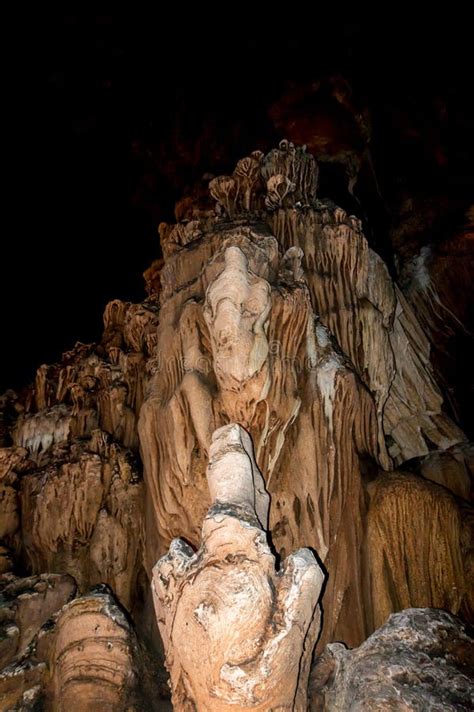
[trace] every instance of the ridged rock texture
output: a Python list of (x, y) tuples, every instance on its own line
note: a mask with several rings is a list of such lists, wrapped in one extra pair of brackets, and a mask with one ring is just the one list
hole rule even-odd
[[(313, 628), (305, 643), (300, 672), (293, 667), (301, 651), (301, 636), (286, 663), (275, 663), (270, 687), (259, 687), (258, 668), (270, 645), (269, 620), (280, 627), (287, 594), (285, 582), (311, 560), (291, 553), (310, 546), (327, 577), (321, 602), (323, 616), (317, 651), (335, 640), (357, 647), (394, 612), (411, 607), (441, 607), (472, 622), (474, 554), (471, 496), (473, 449), (448, 413), (456, 409), (452, 393), (445, 409), (445, 388), (452, 366), (445, 358), (450, 332), (438, 343), (438, 319), (452, 311), (440, 254), (404, 260), (400, 287), (395, 283), (382, 259), (369, 247), (360, 219), (318, 195), (318, 164), (307, 150), (285, 141), (266, 155), (258, 150), (238, 162), (232, 174), (210, 179), (209, 190), (177, 204), (178, 224), (159, 226), (162, 254), (144, 274), (148, 296), (140, 305), (116, 300), (106, 305), (102, 342), (88, 345), (79, 343), (56, 364), (40, 366), (34, 384), (18, 394), (7, 390), (0, 402), (0, 569), (7, 592), (4, 605), (7, 628), (0, 650), (8, 672), (0, 679), (12, 709), (43, 703), (62, 710), (57, 699), (84, 700), (84, 708), (125, 709), (132, 704), (137, 655), (151, 655), (148, 668), (159, 669), (162, 654), (151, 595), (151, 578), (176, 709), (231, 709), (303, 709), (305, 672), (316, 640)], [(193, 615), (196, 608), (208, 617), (202, 585), (221, 592), (232, 612), (237, 592), (228, 576), (242, 577), (250, 567), (258, 596), (252, 623), (263, 628), (255, 637), (255, 670), (228, 676), (224, 692), (214, 670), (243, 663), (245, 643), (238, 637), (217, 661), (199, 662), (199, 651), (209, 645), (209, 630)], [(262, 492), (269, 493), (268, 522), (236, 506), (236, 481), (225, 477), (225, 492), (212, 483), (213, 457), (230, 423), (239, 457), (246, 457)], [(96, 696), (97, 684), (72, 673), (89, 655), (62, 663), (66, 650), (77, 643), (101, 659), (103, 644), (85, 629), (95, 617), (117, 654), (105, 676), (103, 697)], [(219, 518), (242, 538), (242, 559), (229, 544), (229, 561), (213, 551)], [(129, 614), (125, 628), (89, 591), (100, 583)], [(49, 639), (56, 654), (27, 663), (33, 636)], [(37, 592), (30, 628), (23, 630), (23, 586)], [(180, 596), (166, 603), (162, 587), (173, 570)], [(154, 706), (160, 710), (161, 678), (150, 682)], [(179, 626), (170, 628), (166, 606), (177, 607)], [(463, 330), (460, 319), (451, 317), (447, 329)], [(52, 614), (56, 616), (49, 633), (41, 632)], [(37, 585), (59, 592), (41, 597)], [(262, 581), (273, 594), (272, 604), (265, 598)], [(217, 501), (226, 502), (225, 515), (217, 510)], [(210, 703), (209, 684), (218, 691)]]
[(266, 534), (269, 501), (262, 476), (255, 463), (251, 441), (244, 429), (234, 423), (218, 429), (212, 436), (207, 477), (211, 498), (211, 506), (203, 522), (201, 547), (195, 553), (182, 539), (173, 540), (169, 551), (156, 565), (153, 571), (153, 588), (157, 618), (165, 645), (167, 664), (170, 671), (174, 708), (218, 712), (234, 708), (244, 711), (265, 712), (272, 709), (303, 711), (307, 708), (308, 677), (313, 648), (320, 631), (320, 613), (318, 601), (325, 575), (309, 549), (301, 549), (285, 558), (277, 572)]

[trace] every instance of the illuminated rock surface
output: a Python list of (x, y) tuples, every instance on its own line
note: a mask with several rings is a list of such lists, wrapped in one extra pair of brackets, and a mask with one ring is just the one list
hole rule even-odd
[[(178, 224), (159, 226), (163, 256), (144, 273), (148, 297), (139, 305), (114, 299), (105, 309), (101, 343), (77, 344), (57, 364), (40, 366), (33, 385), (17, 394), (9, 390), (0, 400), (0, 572), (5, 579), (5, 630), (0, 649), (4, 667), (0, 687), (13, 710), (77, 698), (91, 710), (97, 682), (84, 689), (56, 659), (30, 651), (35, 637), (61, 658), (78, 624), (97, 619), (112, 640), (113, 681), (96, 704), (113, 709), (139, 704), (131, 681), (139, 669), (134, 645), (156, 675), (146, 687), (159, 709), (163, 692), (162, 642), (166, 648), (176, 709), (223, 709), (227, 703), (237, 709), (304, 709), (308, 668), (320, 625), (307, 613), (316, 609), (323, 570), (327, 576), (321, 601), (323, 616), (317, 651), (338, 640), (357, 647), (396, 610), (417, 607), (440, 607), (473, 621), (474, 519), (470, 502), (473, 465), (472, 447), (455, 420), (459, 393), (445, 388), (454, 368), (449, 357), (450, 344), (468, 333), (466, 300), (452, 296), (449, 264), (463, 256), (469, 229), (442, 250), (403, 253), (397, 234), (401, 281), (397, 285), (381, 257), (368, 244), (360, 219), (318, 195), (318, 157), (286, 140), (267, 154), (257, 151), (239, 161), (231, 175), (209, 178), (209, 187), (183, 199), (177, 207)], [(233, 433), (263, 500), (250, 503), (229, 466), (220, 486), (212, 478), (213, 458), (222, 443), (217, 433)], [(193, 611), (209, 616), (201, 586), (226, 596), (213, 658), (199, 667), (200, 650), (210, 646), (209, 632)], [(279, 630), (288, 604), (286, 584), (301, 593), (303, 624), (286, 654), (291, 634), (275, 644), (269, 621)], [(130, 616), (127, 627), (111, 623), (88, 590), (105, 583)], [(170, 625), (159, 570), (179, 568), (176, 628)], [(224, 569), (207, 566), (213, 555), (220, 516), (235, 536)], [(229, 622), (255, 593), (261, 612), (234, 630)], [(359, 153), (344, 155), (350, 180), (357, 178)], [(253, 579), (237, 604), (233, 576)], [(159, 639), (150, 593), (154, 569), (155, 599), (163, 641)], [(86, 630), (83, 635), (94, 656), (101, 646)], [(269, 682), (263, 684), (261, 661), (271, 659)], [(255, 670), (240, 674), (244, 659), (255, 660)], [(463, 285), (468, 283), (468, 260), (460, 271)], [(225, 635), (244, 634), (226, 648)], [(316, 578), (306, 592), (305, 571)], [(44, 626), (52, 615), (56, 622), (44, 633)], [(215, 502), (227, 502), (225, 515)], [(317, 566), (306, 548), (319, 556)], [(210, 688), (218, 695), (209, 703)]]

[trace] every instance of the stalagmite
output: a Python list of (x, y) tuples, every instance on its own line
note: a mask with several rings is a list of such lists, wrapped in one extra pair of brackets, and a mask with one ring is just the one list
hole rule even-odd
[(74, 600), (62, 609), (56, 624), (51, 654), (54, 661), (54, 671), (51, 694), (53, 712), (62, 712), (72, 709), (82, 712), (123, 711), (134, 708), (135, 689), (138, 683), (137, 647), (133, 630), (111, 596), (106, 592), (99, 591)]
[(320, 629), (320, 614), (318, 601), (325, 576), (309, 549), (300, 549), (283, 561), (278, 572), (267, 538), (266, 530), (269, 502), (263, 479), (255, 462), (250, 437), (240, 426), (232, 424), (218, 429), (212, 436), (207, 477), (211, 498), (211, 506), (203, 522), (201, 547), (196, 553), (182, 540), (174, 539), (168, 552), (154, 567), (152, 584), (157, 618), (164, 641), (173, 694), (174, 710), (196, 709), (208, 712), (232, 709), (266, 712), (271, 709), (304, 712), (307, 702), (307, 682), (312, 651)]
[[(161, 277), (160, 310), (154, 371), (140, 417), (139, 428), (147, 491), (146, 544), (147, 567), (180, 535), (198, 547), (200, 524), (209, 502), (204, 474), (212, 430), (234, 420), (246, 427), (254, 440), (256, 457), (272, 497), (270, 527), (276, 548), (283, 557), (292, 549), (308, 543), (316, 549), (330, 572), (325, 597), (325, 626), (321, 643), (336, 638), (358, 645), (373, 628), (373, 614), (368, 601), (366, 561), (363, 538), (366, 499), (361, 476), (363, 468), (392, 470), (394, 464), (429, 454), (434, 442), (439, 452), (463, 446), (464, 436), (442, 411), (442, 396), (430, 370), (428, 341), (408, 303), (392, 281), (382, 260), (369, 248), (358, 219), (326, 201), (316, 200), (317, 164), (304, 150), (284, 142), (267, 157), (256, 153), (239, 163), (232, 176), (212, 181), (209, 190), (220, 206), (215, 218), (207, 209), (194, 214), (200, 230), (190, 231), (190, 223), (161, 230), (162, 238), (186, 231), (186, 239), (176, 237), (172, 252), (163, 244), (165, 259)], [(261, 180), (254, 178), (259, 166)]]

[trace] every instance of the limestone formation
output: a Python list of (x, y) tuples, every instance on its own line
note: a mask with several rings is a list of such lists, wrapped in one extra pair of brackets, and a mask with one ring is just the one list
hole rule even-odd
[(370, 574), (372, 607), (375, 628), (383, 624), (391, 612), (414, 606), (421, 607), (431, 606), (445, 609), (458, 613), (466, 596), (472, 587), (472, 580), (463, 565), (461, 513), (454, 498), (447, 490), (423, 479), (406, 473), (397, 472), (380, 476), (369, 485), (370, 503), (367, 520), (366, 547)]
[(4, 667), (16, 658), (21, 658), (26, 652), (37, 632), (48, 620), (55, 613), (74, 596), (76, 589), (74, 581), (71, 576), (60, 574), (45, 574), (23, 578), (16, 577), (12, 574), (7, 574), (0, 577), (0, 588), (2, 599), (1, 621), (2, 625), (2, 638), (0, 668)]
[[(470, 393), (465, 384), (470, 378), (470, 351), (473, 337), (472, 302), (471, 292), (474, 263), (473, 237), (474, 233), (474, 206), (470, 205), (462, 216), (454, 234), (448, 234), (438, 244), (428, 243), (411, 251), (403, 250), (403, 244), (397, 245), (400, 252), (400, 284), (405, 296), (413, 308), (425, 333), (431, 342), (431, 361), (438, 380), (443, 385), (452, 412), (459, 423), (470, 416)], [(421, 206), (410, 200), (403, 213), (405, 217), (420, 221)]]
[[(337, 575), (329, 579), (327, 594), (327, 635), (344, 634), (355, 644), (367, 634), (362, 598), (361, 552), (363, 503), (359, 459), (369, 455), (383, 462), (378, 443), (378, 426), (373, 401), (323, 326), (315, 319), (301, 268), (301, 252), (295, 248), (284, 255), (280, 268), (267, 263), (273, 254), (274, 238), (265, 238), (265, 233), (242, 231), (232, 227), (220, 234), (220, 249), (210, 267), (215, 277), (203, 277), (207, 287), (202, 307), (197, 296), (201, 279), (162, 303), (158, 340), (161, 366), (151, 381), (150, 391), (141, 413), (140, 429), (147, 487), (151, 497), (147, 530), (148, 567), (152, 565), (157, 551), (163, 553), (173, 538), (182, 535), (198, 547), (200, 524), (209, 502), (204, 474), (212, 430), (228, 422), (237, 421), (247, 428), (254, 440), (257, 460), (267, 479), (267, 487), (274, 496), (271, 519), (272, 538), (282, 556), (307, 542), (317, 550), (326, 566), (331, 561)], [(325, 452), (334, 453), (343, 441), (345, 445), (343, 454), (326, 457)], [(269, 242), (272, 250), (263, 254), (259, 244)], [(340, 603), (349, 596), (348, 618)], [(180, 505), (184, 497), (189, 505), (185, 509)]]
[(0, 648), (2, 671), (0, 675), (0, 709), (5, 710), (43, 710), (60, 711), (72, 708), (76, 710), (141, 710), (147, 697), (146, 709), (160, 709), (151, 701), (157, 690), (150, 686), (143, 669), (143, 658), (131, 625), (109, 591), (103, 585), (81, 597), (75, 598), (76, 587), (72, 578), (66, 575), (44, 574), (23, 579), (6, 574), (0, 581), (2, 600), (2, 644)]
[(355, 650), (348, 650), (340, 643), (329, 644), (312, 670), (310, 684), (311, 710), (333, 712), (385, 711), (422, 712), (426, 710), (439, 710), (445, 712), (470, 711), (474, 705), (474, 641), (459, 619), (443, 611), (432, 609), (412, 608), (390, 616), (388, 621)]
[[(284, 249), (296, 245), (302, 248), (305, 256), (304, 266), (314, 308), (323, 323), (331, 330), (345, 354), (350, 358), (360, 377), (372, 393), (376, 404), (379, 423), (380, 447), (383, 452), (389, 439), (388, 453), (397, 463), (429, 453), (431, 442), (444, 449), (462, 441), (464, 436), (442, 411), (442, 395), (434, 379), (429, 361), (430, 345), (413, 312), (400, 291), (392, 282), (383, 262), (369, 247), (361, 231), (360, 221), (337, 208), (303, 212), (295, 210), (279, 211), (273, 215), (272, 229)], [(383, 467), (390, 468), (389, 458), (384, 454)]]
[(470, 443), (463, 443), (443, 451), (434, 451), (419, 460), (418, 467), (419, 473), (424, 477), (446, 488), (459, 497), (467, 501), (472, 501), (472, 493), (474, 466), (474, 446)]
[(49, 708), (44, 707), (48, 682), (48, 657), (42, 653), (38, 639), (41, 631), (47, 632), (51, 626), (51, 620), (63, 606), (75, 595), (76, 587), (73, 579), (69, 575), (49, 574), (20, 578), (10, 574), (0, 575), (0, 710), (20, 710), (24, 712)]
[[(0, 573), (13, 577), (70, 575), (82, 597), (96, 584), (108, 585), (152, 655), (161, 653), (150, 588), (153, 568), (158, 560), (166, 578), (180, 562), (180, 625), (195, 626), (198, 645), (207, 645), (206, 630), (187, 607), (202, 588), (190, 584), (191, 571), (212, 582), (213, 591), (228, 590), (223, 571), (251, 571), (256, 593), (273, 584), (276, 598), (261, 604), (277, 628), (282, 622), (275, 612), (284, 610), (284, 581), (294, 582), (310, 559), (289, 553), (308, 546), (316, 552), (327, 576), (322, 598), (323, 624), (317, 650), (336, 640), (357, 647), (394, 611), (413, 606), (444, 607), (472, 622), (474, 613), (474, 517), (471, 503), (473, 462), (472, 447), (459, 426), (459, 388), (446, 390), (453, 372), (450, 346), (468, 337), (466, 298), (453, 296), (452, 256), (463, 257), (468, 234), (443, 250), (399, 257), (400, 287), (365, 237), (361, 220), (318, 194), (319, 166), (307, 149), (284, 140), (270, 152), (253, 151), (224, 176), (207, 176), (176, 205), (176, 225), (159, 225), (162, 254), (144, 273), (147, 296), (141, 304), (114, 299), (105, 307), (103, 336), (97, 344), (76, 343), (57, 363), (39, 366), (32, 386), (0, 396)], [(1, 645), (6, 656), (17, 655), (0, 682), (25, 709), (51, 698), (44, 676), (53, 676), (59, 689), (66, 678), (46, 656), (31, 662), (30, 643), (18, 659), (21, 631), (15, 622)], [(212, 475), (212, 458), (222, 441), (212, 435), (233, 423), (240, 429), (238, 454), (254, 452), (251, 476), (260, 493), (248, 516), (249, 501), (236, 505), (240, 484), (221, 473), (225, 492)], [(176, 700), (207, 700), (208, 683), (176, 672), (194, 665), (181, 649), (184, 634), (160, 617)], [(256, 682), (262, 671), (257, 660), (253, 674), (256, 710), (292, 689), (304, 700), (304, 676), (276, 656), (270, 684)], [(219, 516), (241, 539), (245, 557), (209, 568)], [(213, 682), (225, 699), (244, 699), (243, 677), (230, 670), (235, 661), (244, 661), (247, 642), (240, 652), (222, 653), (227, 677)], [(256, 646), (266, 661), (272, 636), (266, 628)], [(332, 88), (345, 107), (349, 101), (343, 84)], [(155, 591), (163, 611), (162, 585), (155, 575)], [(38, 639), (52, 641), (54, 636), (40, 627)], [(468, 285), (468, 260), (461, 269), (463, 284)], [(216, 507), (219, 498), (228, 503), (225, 516)], [(75, 612), (94, 604), (74, 604)], [(274, 556), (287, 564), (275, 568)], [(274, 550), (267, 549), (266, 530)], [(296, 704), (286, 697), (283, 708)]]
[(304, 711), (307, 703), (307, 683), (312, 652), (320, 627), (319, 597), (324, 579), (323, 573), (309, 549), (301, 549), (287, 557), (277, 571), (265, 530), (268, 517), (269, 498), (254, 458), (250, 436), (239, 426), (231, 423), (213, 433), (207, 477), (211, 498), (211, 506), (203, 522), (201, 548), (195, 553), (182, 539), (173, 540), (168, 554), (158, 561), (153, 572), (153, 586), (156, 614), (164, 642), (173, 695), (174, 710), (222, 711), (230, 709), (267, 711), (271, 709)]
[(130, 609), (136, 591), (137, 581), (141, 567), (142, 533), (140, 520), (143, 507), (143, 488), (132, 455), (115, 444), (109, 444), (106, 436), (96, 450), (95, 440), (78, 443), (61, 451), (46, 469), (31, 468), (23, 475), (20, 486), (22, 505), (22, 535), (24, 559), (34, 573), (61, 570), (74, 576), (82, 593), (96, 583), (106, 583), (112, 586), (121, 603)]
[[(395, 463), (427, 455), (434, 442), (441, 452), (462, 442), (465, 437), (441, 410), (442, 396), (430, 370), (428, 340), (379, 257), (369, 249), (358, 220), (336, 207), (316, 200), (317, 166), (306, 153), (285, 142), (268, 157), (254, 156), (239, 165), (232, 179), (211, 182), (211, 192), (223, 209), (213, 221), (206, 212), (195, 240), (179, 239), (180, 248), (166, 257), (161, 276), (161, 307), (155, 355), (157, 365), (140, 417), (139, 427), (147, 490), (150, 495), (146, 520), (148, 569), (178, 535), (199, 546), (200, 523), (209, 504), (204, 474), (212, 430), (229, 422), (241, 422), (254, 439), (257, 460), (273, 498), (270, 519), (273, 542), (282, 556), (307, 542), (317, 550), (330, 574), (325, 596), (326, 624), (322, 640), (340, 637), (356, 645), (372, 630), (373, 613), (364, 600), (367, 596), (363, 537), (365, 504), (361, 473), (368, 461), (390, 471)], [(268, 186), (269, 179), (284, 175), (295, 187), (276, 205)], [(239, 202), (238, 182), (249, 170), (255, 196)], [(259, 165), (262, 180), (254, 179)]]
[(15, 447), (0, 448), (0, 540), (1, 544), (0, 555), (0, 575), (9, 571), (13, 568), (13, 555), (18, 552), (20, 544), (19, 536), (20, 520), (20, 499), (18, 495), (18, 483), (20, 474), (27, 455), (27, 450)]
[(137, 647), (133, 630), (111, 596), (105, 592), (98, 592), (76, 599), (63, 608), (57, 621), (51, 653), (54, 663), (51, 689), (52, 711), (60, 712), (72, 709), (84, 712), (136, 709), (133, 704), (138, 681)]

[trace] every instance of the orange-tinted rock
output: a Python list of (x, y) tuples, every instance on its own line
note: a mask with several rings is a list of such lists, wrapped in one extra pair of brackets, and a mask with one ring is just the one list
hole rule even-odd
[(474, 471), (474, 446), (470, 443), (464, 443), (453, 447), (445, 451), (434, 451), (420, 460), (419, 465), (419, 471), (425, 478), (445, 487), (458, 496), (468, 501), (471, 501), (471, 495)]
[[(400, 290), (381, 258), (369, 247), (360, 219), (318, 196), (319, 161), (342, 163), (351, 193), (361, 168), (370, 164), (368, 118), (358, 112), (345, 82), (337, 80), (289, 95), (272, 117), (298, 136), (307, 133), (318, 157), (286, 140), (266, 155), (256, 150), (240, 160), (229, 176), (208, 176), (176, 205), (177, 224), (159, 226), (163, 255), (144, 273), (148, 296), (140, 305), (115, 299), (106, 306), (101, 343), (75, 345), (57, 364), (39, 366), (34, 384), (19, 395), (7, 391), (0, 404), (0, 571), (63, 572), (74, 576), (81, 594), (97, 583), (107, 583), (119, 601), (132, 613), (143, 640), (157, 640), (149, 585), (153, 564), (171, 548), (159, 566), (185, 566), (178, 598), (170, 603), (161, 589), (158, 608), (183, 605), (176, 632), (159, 615), (171, 668), (175, 699), (208, 705), (209, 686), (203, 679), (202, 649), (209, 644), (203, 625), (194, 616), (205, 582), (230, 605), (216, 617), (221, 644), (233, 628), (224, 624), (237, 610), (242, 612), (241, 630), (236, 622), (236, 651), (253, 646), (272, 662), (268, 685), (261, 682), (265, 665), (226, 653), (208, 675), (225, 666), (227, 690), (216, 677), (222, 700), (236, 694), (243, 706), (300, 708), (286, 697), (292, 685), (300, 700), (305, 700), (305, 672), (314, 639), (301, 651), (301, 633), (289, 626), (279, 644), (272, 628), (281, 629), (288, 592), (311, 558), (288, 555), (304, 546), (316, 550), (328, 575), (322, 602), (325, 617), (318, 648), (337, 639), (356, 646), (392, 611), (411, 605), (445, 606), (469, 619), (474, 608), (471, 582), (474, 568), (472, 511), (469, 507), (471, 452), (464, 434), (444, 410), (444, 394), (435, 376), (444, 373), (432, 354), (449, 351), (450, 331), (466, 332), (468, 258), (459, 270), (463, 294), (453, 298), (452, 260), (466, 257), (467, 231), (458, 242), (447, 239), (428, 255), (423, 252)], [(0, 677), (0, 692), (11, 706), (33, 707), (52, 694), (44, 679), (53, 677), (57, 699), (80, 698), (80, 705), (135, 705), (128, 696), (130, 670), (136, 675), (131, 629), (116, 629), (93, 595), (66, 608), (57, 638), (54, 624), (43, 626), (32, 601), (31, 629), (8, 618), (0, 654), (15, 665)], [(205, 477), (215, 431), (232, 423), (244, 428), (255, 445), (254, 475), (260, 467), (270, 499), (268, 523), (216, 510), (216, 482)], [(81, 627), (93, 621), (118, 640), (118, 657), (103, 657), (103, 644)], [(92, 672), (84, 686), (71, 667), (86, 671), (89, 653), (112, 663)], [(291, 125), (293, 107), (313, 99), (321, 110)], [(262, 534), (267, 528), (277, 554), (287, 564), (279, 572)], [(220, 526), (234, 533), (220, 552), (212, 551)], [(258, 619), (244, 611), (253, 592), (263, 613)], [(234, 470), (225, 479), (227, 496), (236, 495)], [(398, 265), (419, 253), (412, 247), (399, 253)], [(231, 571), (247, 581), (240, 599)], [(237, 560), (231, 547), (241, 540), (246, 559)], [(170, 542), (183, 536), (200, 554)], [(239, 454), (253, 462), (245, 436)], [(194, 679), (188, 690), (182, 683), (181, 668)], [(242, 682), (255, 687), (255, 705)], [(60, 651), (62, 667), (51, 652), (56, 644)], [(195, 633), (188, 649), (188, 622)], [(390, 471), (403, 465), (411, 474)], [(69, 639), (74, 654), (67, 663)], [(341, 117), (333, 130), (329, 118)], [(293, 635), (291, 655), (285, 646)], [(216, 560), (221, 568), (202, 565)], [(232, 558), (221, 562), (224, 549)]]
[(0, 709), (5, 710), (36, 710), (40, 701), (44, 701), (48, 676), (46, 658), (36, 654), (36, 643), (39, 631), (74, 595), (76, 587), (72, 578), (66, 575), (50, 574), (20, 578), (8, 574), (0, 577), (0, 593), (1, 597), (0, 616)]
[(405, 608), (431, 606), (458, 613), (472, 585), (464, 570), (462, 545), (461, 541), (462, 529), (461, 513), (455, 499), (448, 490), (424, 479), (407, 473), (397, 472), (381, 475), (369, 485), (370, 503), (367, 518), (366, 547), (371, 589), (372, 607), (375, 627), (381, 626), (391, 613)]
[(122, 604), (128, 608), (132, 605), (141, 563), (142, 536), (140, 522), (143, 503), (142, 484), (131, 453), (114, 444), (107, 444), (107, 437), (96, 447), (97, 437), (105, 435), (97, 430), (94, 439), (83, 441), (63, 450), (56, 459), (52, 459), (46, 469), (29, 471), (22, 477), (20, 494), (22, 501), (22, 535), (26, 561), (34, 572), (61, 570), (74, 576), (82, 592), (97, 583), (107, 583), (112, 586)]
[[(10, 626), (14, 625), (18, 630), (16, 647), (12, 656), (22, 656), (42, 625), (69, 600), (74, 596), (76, 589), (75, 581), (69, 576), (61, 574), (43, 574), (24, 578), (17, 578), (11, 575), (0, 577), (0, 583), (2, 599), (2, 619)], [(11, 657), (8, 661), (4, 660), (0, 667), (11, 661)], [(7, 633), (8, 638), (13, 637)]]
[(340, 638), (357, 645), (372, 628), (372, 611), (363, 600), (367, 594), (362, 552), (365, 509), (361, 472), (367, 460), (384, 468), (430, 453), (434, 442), (441, 452), (464, 441), (464, 435), (442, 410), (443, 399), (430, 367), (430, 344), (408, 302), (392, 280), (383, 262), (368, 246), (358, 219), (333, 205), (316, 199), (317, 165), (308, 152), (286, 141), (266, 156), (256, 152), (239, 162), (232, 175), (212, 179), (209, 190), (217, 202), (215, 216), (207, 214), (161, 231), (165, 261), (161, 273), (161, 305), (153, 374), (140, 417), (139, 429), (147, 492), (146, 537), (147, 568), (165, 551), (174, 537), (182, 536), (198, 547), (201, 522), (209, 505), (205, 475), (211, 432), (229, 422), (239, 422), (253, 437), (257, 459), (271, 495), (270, 527), (274, 543), (281, 556), (302, 545), (310, 545), (318, 552), (329, 574), (324, 600), (325, 624), (322, 641)]
[(431, 359), (439, 380), (443, 387), (454, 415), (460, 421), (469, 423), (470, 407), (469, 389), (466, 389), (466, 381), (470, 379), (471, 358), (474, 325), (471, 294), (474, 269), (474, 209), (471, 205), (460, 224), (444, 228), (444, 237), (438, 242), (417, 246), (415, 254), (401, 261), (401, 285), (432, 345)]
[(59, 712), (73, 708), (79, 712), (101, 712), (105, 710), (121, 710), (134, 709), (133, 698), (138, 681), (137, 649), (134, 634), (124, 615), (109, 594), (97, 592), (77, 599), (64, 607), (57, 621), (52, 656), (52, 709)]

